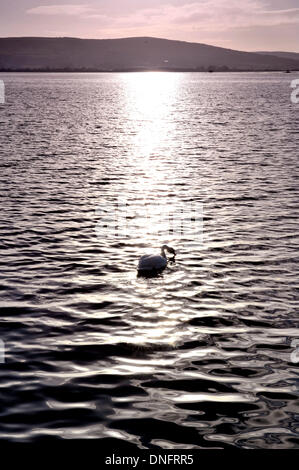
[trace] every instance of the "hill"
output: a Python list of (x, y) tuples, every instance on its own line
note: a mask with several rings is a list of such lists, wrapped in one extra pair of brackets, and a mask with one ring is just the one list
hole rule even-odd
[(239, 51), (202, 44), (147, 37), (102, 40), (96, 39), (20, 37), (21, 38), (0, 38), (0, 70), (86, 70), (106, 71), (155, 69), (184, 70), (299, 70), (299, 60), (287, 57), (278, 57), (273, 55)]
[(293, 52), (274, 51), (272, 52), (258, 51), (259, 54), (276, 56), (277, 57), (291, 59), (299, 61), (299, 53)]

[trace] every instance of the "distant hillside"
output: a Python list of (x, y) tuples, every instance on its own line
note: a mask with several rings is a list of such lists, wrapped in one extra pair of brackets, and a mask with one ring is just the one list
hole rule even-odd
[(0, 38), (0, 69), (22, 70), (97, 70), (101, 71), (122, 70), (160, 69), (177, 70), (283, 70), (288, 69), (299, 70), (299, 60), (283, 57), (238, 51), (201, 44), (146, 37), (104, 40), (79, 39), (75, 38), (49, 38), (25, 37), (23, 38)]
[(291, 59), (299, 61), (299, 53), (292, 52), (272, 51), (270, 52), (260, 51), (256, 53), (267, 55), (278, 56), (276, 57)]

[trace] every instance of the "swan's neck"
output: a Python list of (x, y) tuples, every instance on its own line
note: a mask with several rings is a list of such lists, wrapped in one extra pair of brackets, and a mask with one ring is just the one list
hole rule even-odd
[(161, 256), (166, 259), (167, 257), (166, 256), (165, 249), (163, 248), (161, 248)]

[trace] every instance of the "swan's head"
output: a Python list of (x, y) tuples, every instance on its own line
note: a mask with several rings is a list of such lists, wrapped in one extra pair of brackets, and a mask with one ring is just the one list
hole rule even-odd
[(162, 254), (165, 250), (166, 251), (172, 255), (173, 255), (173, 258), (176, 254), (175, 250), (171, 247), (167, 245), (163, 245), (161, 248), (161, 250)]

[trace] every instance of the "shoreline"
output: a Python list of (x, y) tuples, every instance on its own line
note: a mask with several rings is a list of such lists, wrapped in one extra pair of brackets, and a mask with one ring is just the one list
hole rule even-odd
[(166, 69), (162, 68), (156, 69), (151, 68), (147, 69), (115, 69), (111, 70), (91, 69), (33, 69), (23, 68), (21, 69), (0, 69), (0, 73), (67, 73), (134, 73), (154, 72), (185, 73), (275, 73), (286, 73), (286, 74), (299, 72), (299, 68), (297, 69), (291, 69), (287, 70), (283, 69), (240, 69), (218, 70), (207, 70), (185, 69)]

